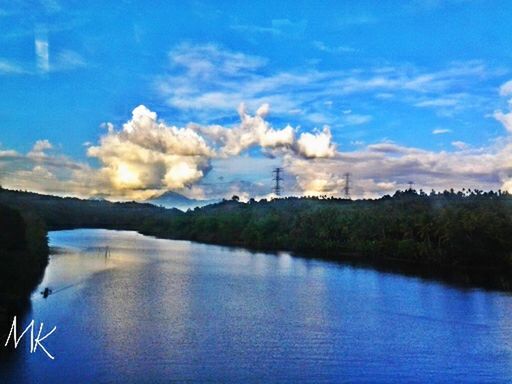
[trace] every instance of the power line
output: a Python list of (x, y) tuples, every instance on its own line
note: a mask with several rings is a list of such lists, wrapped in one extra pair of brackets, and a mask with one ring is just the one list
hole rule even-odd
[(275, 183), (273, 189), (273, 191), (277, 197), (281, 195), (282, 188), (280, 184), (280, 181), (284, 180), (283, 179), (281, 176), (283, 169), (279, 167), (276, 167), (273, 171), (273, 180)]
[(346, 198), (350, 199), (350, 187), (351, 189), (350, 182), (350, 178), (351, 174), (347, 172), (347, 173), (344, 174), (345, 178), (344, 193)]

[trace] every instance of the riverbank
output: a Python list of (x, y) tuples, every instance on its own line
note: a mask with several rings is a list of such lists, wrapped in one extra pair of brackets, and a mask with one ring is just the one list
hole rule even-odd
[[(48, 244), (46, 226), (40, 218), (29, 212), (22, 213), (15, 209), (0, 205), (0, 331), (1, 341), (8, 332), (14, 315), (21, 315), (28, 308), (30, 295), (41, 280), (48, 262)], [(0, 354), (6, 353), (7, 349), (2, 348)]]
[[(32, 354), (24, 341), (0, 375), (7, 382), (57, 383), (65, 377), (67, 382), (166, 382), (170, 376), (176, 381), (191, 382), (338, 382), (340, 377), (348, 381), (420, 382), (457, 382), (462, 377), (470, 377), (475, 381), (509, 382), (511, 369), (510, 333), (507, 320), (512, 314), (512, 295), (477, 289), (461, 290), (435, 281), (404, 277), (400, 274), (382, 273), (372, 268), (358, 268), (285, 255), (271, 255), (230, 248), (178, 241), (168, 241), (146, 237), (131, 231), (84, 230), (49, 232), (51, 246), (69, 247), (76, 245), (75, 251), (53, 258), (47, 269), (44, 283), (57, 291), (47, 300), (33, 299), (29, 320), (44, 321), (46, 333), (54, 324), (59, 329), (43, 343), (56, 360), (50, 361), (40, 348)], [(107, 244), (112, 245), (112, 258), (106, 262), (94, 249)]]
[(482, 288), (487, 290), (512, 292), (512, 272), (506, 269), (473, 267), (439, 266), (411, 262), (401, 259), (381, 256), (373, 257), (358, 253), (342, 251), (338, 253), (299, 252), (288, 249), (278, 249), (253, 247), (238, 243), (192, 240), (183, 238), (177, 238), (141, 231), (137, 233), (161, 239), (193, 241), (200, 244), (221, 246), (258, 253), (266, 253), (278, 256), (283, 253), (288, 253), (295, 258), (310, 260), (319, 260), (388, 273), (398, 274), (413, 277), (418, 277), (424, 279), (438, 281), (462, 288)]
[(512, 200), (509, 194), (477, 191), (466, 194), (453, 192), (433, 193), (428, 195), (414, 191), (404, 191), (375, 200), (360, 200), (356, 201), (335, 199), (289, 198), (265, 201), (242, 203), (235, 199), (190, 211), (163, 225), (149, 221), (142, 225), (141, 233), (167, 238), (197, 241), (210, 244), (226, 245), (273, 252), (286, 251), (307, 257), (354, 263), (407, 274), (441, 279), (459, 283), (509, 291), (512, 287)]
[(508, 193), (498, 192), (467, 191), (463, 192), (447, 191), (427, 194), (421, 191), (397, 191), (394, 195), (372, 200), (352, 200), (328, 198), (287, 198), (242, 202), (235, 196), (231, 199), (183, 213), (177, 210), (136, 203), (116, 203), (51, 196), (0, 189), (0, 202), (25, 212), (36, 212), (50, 229), (97, 228), (131, 230), (161, 238), (196, 241), (209, 244), (226, 245), (273, 252), (286, 251), (306, 257), (353, 263), (403, 273), (508, 291), (512, 290), (512, 197)]

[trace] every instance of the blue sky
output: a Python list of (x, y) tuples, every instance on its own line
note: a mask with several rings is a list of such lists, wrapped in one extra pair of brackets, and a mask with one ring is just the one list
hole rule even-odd
[[(464, 187), (508, 188), (508, 92), (505, 85), (512, 77), (512, 43), (508, 15), (512, 10), (510, 1), (451, 0), (441, 1), (225, 2), (90, 2), (48, 0), (40, 1), (9, 1), (0, 5), (0, 129), (2, 184), (62, 194), (146, 197), (171, 189), (200, 198), (232, 193), (264, 196), (269, 187), (269, 171), (278, 164), (288, 168), (286, 186), (291, 193), (341, 194), (344, 171), (354, 171), (360, 197), (378, 195), (403, 186), (404, 180), (413, 179), (422, 188)], [(124, 122), (137, 123), (132, 111), (141, 104), (158, 115), (153, 125), (134, 130), (155, 130), (171, 141), (173, 126), (189, 129), (201, 137), (193, 139), (199, 147), (203, 138), (210, 150), (185, 151), (170, 144), (164, 150), (143, 144), (135, 134), (122, 134)], [(242, 130), (251, 130), (252, 142), (235, 150), (231, 141), (227, 151), (227, 132), (212, 134), (212, 124), (240, 131), (233, 140), (243, 140)], [(134, 159), (119, 150), (111, 151), (113, 137), (150, 151)], [(317, 139), (326, 125), (330, 135), (324, 151), (307, 152), (308, 131)], [(283, 130), (290, 124), (296, 135), (270, 142), (268, 129)], [(243, 102), (246, 114), (260, 120), (241, 124), (238, 108)], [(181, 184), (175, 177), (185, 165), (189, 168)], [(258, 116), (257, 109), (268, 102), (270, 110)], [(159, 152), (154, 161), (147, 160), (151, 151)], [(126, 182), (119, 183), (120, 169), (124, 170)], [(112, 141), (103, 145), (101, 140), (111, 135)], [(113, 124), (112, 133), (105, 128), (107, 122)], [(158, 128), (158, 118), (166, 124)], [(384, 173), (371, 169), (383, 167)]]

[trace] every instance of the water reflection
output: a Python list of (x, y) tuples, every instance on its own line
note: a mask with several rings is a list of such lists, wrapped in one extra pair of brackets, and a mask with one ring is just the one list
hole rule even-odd
[[(512, 377), (512, 299), (507, 294), (455, 288), (441, 283), (349, 266), (295, 258), (285, 253), (274, 255), (180, 241), (159, 240), (134, 233), (97, 230), (51, 232), (51, 245), (68, 248), (66, 253), (53, 256), (42, 285), (53, 287), (56, 293), (45, 300), (38, 293), (32, 296), (32, 309), (26, 320), (33, 318), (58, 327), (58, 332), (48, 345), (57, 358), (54, 362), (21, 348), (1, 373), (8, 382), (129, 382), (209, 381), (218, 382), (411, 382), (509, 381)], [(96, 250), (107, 245), (111, 248), (111, 256), (107, 260)]]

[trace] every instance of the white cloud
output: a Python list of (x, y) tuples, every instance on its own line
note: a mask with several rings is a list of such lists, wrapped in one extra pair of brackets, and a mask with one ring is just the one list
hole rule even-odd
[(432, 131), (432, 134), (437, 135), (450, 133), (452, 131), (449, 129), (437, 128)]
[(4, 187), (16, 189), (24, 189), (39, 192), (53, 193), (63, 195), (85, 197), (93, 196), (98, 194), (109, 195), (111, 191), (108, 185), (101, 180), (97, 171), (86, 164), (78, 162), (54, 152), (47, 151), (54, 148), (48, 140), (38, 140), (27, 154), (23, 154), (9, 150), (0, 150), (0, 170), (1, 182)]
[(316, 132), (312, 133), (306, 132), (301, 134), (297, 142), (298, 153), (307, 158), (324, 158), (333, 157), (336, 152), (335, 146), (332, 142), (332, 136), (329, 127), (325, 126), (321, 132)]
[(313, 44), (314, 47), (321, 51), (334, 54), (341, 53), (352, 53), (357, 51), (353, 48), (345, 45), (331, 46), (326, 45), (324, 42), (320, 41), (314, 41)]
[(346, 124), (342, 114), (335, 113), (331, 100), (340, 100), (350, 95), (363, 97), (368, 96), (385, 102), (389, 100), (419, 107), (428, 107), (445, 115), (459, 113), (470, 108), (482, 110), (487, 99), (473, 91), (484, 81), (498, 74), (477, 61), (453, 63), (436, 71), (427, 71), (408, 65), (392, 67), (359, 68), (340, 70), (314, 70), (275, 71), (265, 58), (227, 50), (212, 44), (204, 45), (181, 44), (169, 53), (171, 63), (168, 75), (156, 78), (155, 86), (168, 105), (174, 108), (174, 115), (183, 121), (197, 120), (208, 121), (230, 117), (233, 109), (243, 102), (252, 110), (264, 103), (270, 103), (277, 114), (282, 117), (293, 117), (300, 122), (338, 126)]
[(450, 144), (459, 150), (464, 150), (469, 148), (469, 145), (467, 143), (460, 141), (454, 141)]
[(6, 60), (1, 59), (0, 62), (0, 74), (22, 74), (26, 73), (22, 66), (19, 65)]
[(42, 157), (46, 156), (46, 155), (45, 151), (53, 148), (53, 145), (46, 139), (44, 140), (37, 140), (32, 149), (28, 154), (29, 157)]
[(504, 113), (500, 110), (494, 112), (493, 117), (501, 123), (505, 128), (508, 132), (512, 132), (512, 112)]
[(335, 157), (308, 160), (286, 155), (284, 159), (284, 169), (295, 176), (296, 182), (294, 192), (298, 194), (325, 195), (343, 195), (344, 173), (348, 172), (352, 173), (352, 197), (375, 197), (394, 192), (397, 188), (406, 188), (408, 181), (412, 178), (417, 188), (442, 190), (452, 188), (465, 188), (497, 189), (504, 186), (512, 169), (512, 153), (511, 146), (488, 148), (484, 151), (470, 150), (451, 152), (435, 152), (383, 142), (370, 145), (357, 151), (337, 153)]
[(188, 44), (182, 44), (168, 54), (172, 65), (183, 67), (189, 76), (207, 78), (220, 75), (227, 75), (236, 76), (241, 72), (254, 70), (264, 65), (266, 61), (261, 58), (227, 50), (222, 50), (214, 44), (195, 46)]
[[(508, 100), (509, 108), (509, 112), (505, 113), (500, 110), (496, 110), (493, 114), (493, 117), (503, 125), (508, 132), (512, 132), (512, 99)], [(506, 96), (512, 93), (512, 79), (502, 85), (500, 88), (500, 96)]]
[(0, 75), (33, 75), (37, 73), (59, 72), (87, 67), (87, 63), (83, 56), (77, 52), (72, 50), (66, 49), (56, 52), (50, 64), (49, 44), (47, 40), (41, 39), (35, 39), (36, 62), (37, 72), (33, 71), (33, 66), (25, 62), (15, 62), (3, 59), (0, 59)]
[(47, 37), (43, 35), (35, 38), (34, 45), (35, 43), (35, 51), (37, 62), (37, 66), (38, 70), (45, 73), (49, 72), (50, 68), (49, 55), (49, 43)]
[(282, 129), (274, 129), (270, 125), (264, 118), (269, 112), (269, 108), (268, 104), (264, 104), (258, 108), (255, 117), (247, 114), (245, 105), (241, 104), (239, 107), (240, 124), (231, 128), (223, 127), (218, 125), (206, 126), (190, 126), (194, 129), (215, 142), (220, 147), (219, 153), (224, 156), (234, 156), (251, 147), (255, 146), (259, 146), (264, 149), (291, 148), (295, 140), (295, 134), (294, 130), (290, 125)]
[(439, 98), (435, 99), (426, 100), (413, 104), (417, 107), (448, 107), (457, 105), (460, 102), (456, 99), (452, 98)]
[(353, 113), (346, 114), (344, 113), (343, 119), (344, 125), (361, 125), (369, 123), (372, 119), (372, 115), (367, 115), (351, 114)]
[(512, 80), (510, 80), (500, 86), (500, 95), (503, 96), (507, 96), (511, 94), (512, 94)]
[[(274, 128), (266, 119), (271, 107), (262, 104), (252, 116), (243, 105), (239, 108), (240, 122), (231, 126), (190, 124), (180, 128), (159, 120), (156, 113), (143, 106), (133, 109), (132, 118), (119, 129), (108, 123), (98, 144), (88, 146), (87, 154), (100, 160), (101, 166), (97, 169), (58, 154), (47, 139), (36, 142), (30, 152), (25, 155), (9, 150), (0, 150), (0, 169), (10, 186), (57, 193), (91, 196), (98, 195), (129, 199), (144, 199), (167, 190), (175, 190), (192, 195), (208, 197), (226, 197), (226, 192), (247, 196), (262, 195), (270, 189), (270, 172), (275, 165), (283, 165), (286, 176), (286, 193), (293, 194), (342, 195), (345, 171), (353, 175), (353, 197), (375, 197), (405, 186), (412, 177), (416, 187), (424, 190), (468, 187), (486, 189), (509, 188), (512, 184), (512, 136), (498, 138), (493, 145), (482, 148), (473, 148), (460, 141), (453, 141), (454, 151), (432, 151), (400, 145), (388, 140), (365, 145), (360, 143), (356, 150), (344, 152), (337, 149), (328, 127), (310, 132), (300, 132), (298, 128), (287, 125), (282, 128)], [(269, 157), (256, 162), (250, 148), (258, 148)], [(244, 172), (249, 175), (258, 173), (260, 177), (248, 176), (242, 183)], [(268, 181), (261, 180), (261, 174), (268, 174)]]
[(52, 72), (60, 71), (64, 71), (88, 66), (85, 60), (79, 53), (72, 50), (65, 49), (67, 50), (62, 50), (55, 55), (55, 61), (51, 68)]
[(110, 128), (107, 134), (102, 137), (99, 145), (89, 147), (87, 151), (89, 156), (98, 158), (102, 164), (101, 172), (110, 182), (113, 188), (119, 191), (129, 190), (136, 191), (170, 189), (181, 189), (198, 181), (204, 176), (209, 166), (209, 159), (213, 156), (214, 152), (207, 144), (204, 139), (190, 128), (179, 128), (157, 121), (157, 115), (141, 105), (133, 110), (132, 119), (123, 125), (123, 129), (119, 131)]
[[(290, 38), (299, 38), (304, 32), (306, 25), (306, 21), (302, 20), (298, 21), (292, 21), (288, 19), (273, 19), (270, 26), (264, 26), (252, 24), (237, 24), (229, 26), (231, 29), (251, 35), (259, 35), (263, 34), (273, 36), (271, 37)], [(254, 39), (250, 38), (248, 39), (252, 40)]]
[[(133, 110), (131, 119), (119, 131), (111, 124), (104, 125), (108, 132), (102, 136), (99, 145), (88, 146), (87, 152), (89, 156), (98, 158), (102, 165), (98, 172), (98, 179), (108, 183), (114, 194), (121, 195), (140, 196), (170, 190), (184, 190), (200, 182), (211, 168), (211, 160), (236, 156), (253, 147), (259, 147), (266, 154), (279, 157), (287, 154), (309, 158), (335, 156), (335, 149), (330, 131), (326, 126), (322, 132), (302, 133), (297, 141), (295, 134), (296, 130), (288, 125), (281, 129), (274, 129), (264, 118), (269, 112), (270, 106), (263, 103), (254, 116), (248, 114), (243, 104), (239, 107), (240, 123), (232, 127), (216, 125), (205, 126), (190, 124), (183, 128), (167, 125), (164, 121), (159, 121), (156, 113), (141, 105)], [(43, 145), (38, 143), (37, 147), (41, 149)]]

